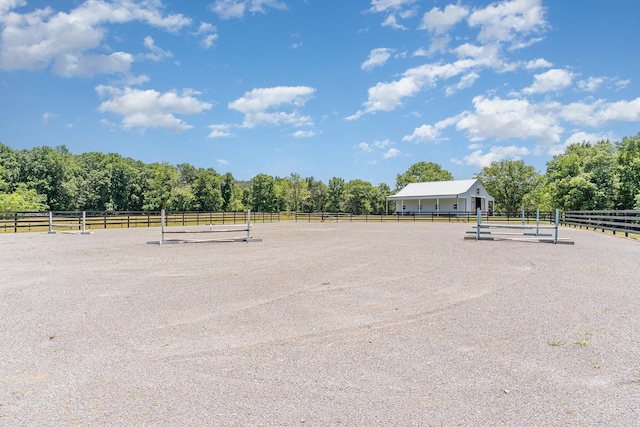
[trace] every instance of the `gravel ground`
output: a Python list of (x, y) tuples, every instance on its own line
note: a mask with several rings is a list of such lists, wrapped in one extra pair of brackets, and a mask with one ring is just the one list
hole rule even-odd
[(254, 223), (254, 235), (264, 242), (148, 245), (146, 241), (159, 239), (159, 229), (98, 230), (92, 235), (0, 234), (0, 424), (24, 426), (122, 425), (287, 426), (640, 426), (640, 242), (591, 231), (562, 229), (560, 235), (576, 241), (574, 246), (524, 242), (463, 240), (470, 224), (404, 223)]

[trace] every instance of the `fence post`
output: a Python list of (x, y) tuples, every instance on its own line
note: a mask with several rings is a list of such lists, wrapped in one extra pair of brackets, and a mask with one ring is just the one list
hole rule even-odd
[(17, 233), (18, 227), (17, 222), (18, 224), (18, 214), (16, 211), (14, 214), (14, 233)]
[(54, 234), (53, 229), (53, 216), (51, 211), (49, 211), (49, 234)]
[(251, 211), (250, 208), (247, 212), (247, 238), (246, 242), (249, 243), (251, 236)]

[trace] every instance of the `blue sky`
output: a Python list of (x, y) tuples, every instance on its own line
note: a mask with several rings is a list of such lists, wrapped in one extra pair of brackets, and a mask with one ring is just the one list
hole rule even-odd
[(640, 14), (640, 2), (633, 0), (522, 0), (500, 1), (380, 0), (110, 0), (0, 0), (0, 141), (16, 149), (64, 145), (74, 154), (92, 151), (113, 152), (145, 162), (185, 163), (231, 173), (242, 181), (261, 173), (282, 177), (294, 173), (327, 181), (333, 176), (394, 185), (396, 175), (418, 161), (437, 162), (457, 179), (467, 179), (495, 160), (521, 159), (544, 173), (546, 162), (574, 142), (606, 140), (616, 141), (640, 132), (640, 98), (637, 18)]

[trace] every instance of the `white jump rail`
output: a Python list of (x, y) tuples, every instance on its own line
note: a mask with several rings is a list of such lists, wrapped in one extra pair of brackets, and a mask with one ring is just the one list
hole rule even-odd
[[(536, 214), (536, 224), (525, 225), (523, 220), (523, 225), (488, 223), (482, 223), (482, 217), (481, 212), (478, 208), (477, 217), (477, 224), (472, 231), (467, 231), (466, 239), (485, 240), (503, 240), (526, 241), (532, 241), (552, 243), (556, 244), (560, 243), (569, 244), (575, 243), (567, 238), (559, 238), (559, 210), (556, 208), (555, 217), (555, 223), (552, 225), (540, 225), (540, 214), (539, 209)], [(553, 232), (541, 232), (541, 230), (550, 230)]]
[[(247, 223), (239, 224), (234, 224), (218, 225), (212, 224), (208, 225), (206, 229), (196, 226), (180, 226), (179, 230), (177, 226), (170, 226), (166, 225), (166, 217), (165, 210), (161, 210), (161, 237), (160, 241), (151, 241), (147, 243), (167, 244), (184, 243), (230, 242), (259, 242), (263, 239), (252, 238), (251, 233), (252, 228), (251, 223), (251, 210), (247, 211)], [(244, 233), (241, 235), (236, 236), (216, 237), (209, 237), (217, 233)], [(167, 238), (167, 235), (178, 235), (184, 237), (178, 238)]]
[(71, 230), (61, 231), (61, 233), (66, 234), (77, 234), (86, 235), (93, 234), (93, 231), (88, 231), (86, 228), (86, 211), (82, 211), (81, 216), (55, 216), (55, 220), (65, 220), (68, 222), (54, 222), (54, 217), (53, 212), (49, 211), (49, 227), (48, 234), (56, 234), (59, 232), (53, 228), (57, 227), (68, 228), (76, 228), (80, 227), (80, 230)]

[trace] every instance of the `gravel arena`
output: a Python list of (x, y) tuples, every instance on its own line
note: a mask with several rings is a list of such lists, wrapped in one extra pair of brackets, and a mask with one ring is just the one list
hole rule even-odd
[(640, 426), (640, 241), (591, 231), (561, 228), (559, 236), (571, 238), (575, 245), (504, 241), (464, 240), (473, 223), (254, 223), (253, 236), (263, 242), (150, 245), (147, 241), (160, 239), (160, 228), (97, 230), (91, 235), (28, 233), (0, 234), (0, 424), (15, 426), (548, 426)]

